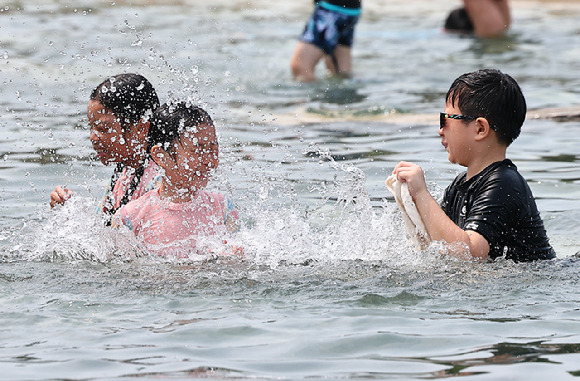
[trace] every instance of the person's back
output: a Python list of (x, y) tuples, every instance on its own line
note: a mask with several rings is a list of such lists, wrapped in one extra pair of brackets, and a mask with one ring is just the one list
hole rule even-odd
[(446, 19), (444, 27), (446, 31), (465, 33), (474, 33), (477, 37), (488, 38), (500, 37), (507, 31), (511, 23), (511, 15), (508, 0), (463, 0), (464, 7), (453, 10)]

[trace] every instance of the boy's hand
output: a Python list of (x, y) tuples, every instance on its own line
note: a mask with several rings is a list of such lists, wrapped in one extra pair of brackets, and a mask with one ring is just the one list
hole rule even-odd
[(393, 173), (397, 178), (398, 181), (405, 182), (408, 184), (409, 192), (414, 200), (416, 201), (417, 197), (424, 192), (428, 192), (423, 171), (421, 167), (413, 163), (401, 161), (394, 167)]
[(53, 192), (51, 194), (50, 204), (51, 208), (52, 208), (58, 204), (64, 204), (72, 195), (74, 193), (65, 187), (57, 186)]

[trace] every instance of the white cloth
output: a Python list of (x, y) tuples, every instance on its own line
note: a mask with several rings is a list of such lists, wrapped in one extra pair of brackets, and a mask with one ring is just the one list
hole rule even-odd
[(397, 181), (396, 176), (392, 175), (386, 179), (385, 184), (388, 190), (393, 194), (398, 205), (402, 213), (409, 236), (417, 248), (421, 250), (428, 246), (430, 242), (430, 238), (427, 232), (421, 217), (410, 194), (407, 183), (403, 182)]

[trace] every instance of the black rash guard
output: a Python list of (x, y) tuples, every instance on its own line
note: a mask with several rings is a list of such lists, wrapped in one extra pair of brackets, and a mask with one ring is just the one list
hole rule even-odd
[(361, 7), (361, 0), (315, 0), (314, 3), (316, 4), (320, 2), (321, 1), (323, 1), (330, 4), (335, 5), (346, 8), (353, 9), (357, 9)]
[(491, 165), (472, 178), (466, 181), (466, 172), (457, 176), (447, 189), (441, 206), (449, 218), (463, 229), (475, 231), (482, 235), (488, 242), (490, 246), (489, 258), (494, 259), (503, 255), (508, 259), (518, 262), (555, 258), (555, 253), (549, 242), (545, 228), (531, 191), (525, 180), (519, 173), (516, 166), (508, 159)]

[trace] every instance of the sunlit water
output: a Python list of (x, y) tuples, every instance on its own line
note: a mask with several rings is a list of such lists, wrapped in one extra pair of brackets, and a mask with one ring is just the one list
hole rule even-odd
[[(26, 1), (0, 3), (0, 215), (0, 380), (160, 378), (309, 379), (433, 379), (460, 376), (481, 379), (567, 379), (580, 376), (579, 239), (580, 222), (579, 118), (542, 118), (548, 108), (580, 105), (580, 7), (574, 2), (512, 1), (514, 24), (506, 39), (485, 42), (440, 32), (445, 13), (459, 4), (454, 1), (367, 1), (357, 32), (354, 53), (355, 79), (344, 81), (325, 80), (313, 85), (294, 84), (289, 75), (289, 57), (311, 8), (311, 2), (193, 1), (167, 2), (83, 1), (77, 3)], [(156, 259), (144, 253), (130, 233), (103, 228), (94, 210), (112, 171), (95, 160), (89, 143), (85, 113), (89, 91), (106, 76), (126, 71), (138, 72), (151, 79), (163, 101), (171, 97), (197, 100), (214, 116), (221, 139), (221, 164), (212, 187), (231, 194), (241, 212), (243, 227), (233, 241), (245, 248), (245, 260), (207, 256), (185, 262)], [(443, 107), (443, 97), (454, 77), (482, 67), (496, 67), (517, 78), (533, 111), (508, 154), (530, 183), (558, 257), (555, 261), (517, 265), (510, 262), (473, 263), (440, 256), (437, 246), (419, 254), (406, 238), (403, 222), (383, 182), (399, 159), (416, 161), (424, 167), (430, 188), (438, 196), (461, 169), (449, 163), (437, 135), (437, 114)], [(76, 196), (64, 208), (48, 211), (49, 192), (59, 183), (76, 190)]]

